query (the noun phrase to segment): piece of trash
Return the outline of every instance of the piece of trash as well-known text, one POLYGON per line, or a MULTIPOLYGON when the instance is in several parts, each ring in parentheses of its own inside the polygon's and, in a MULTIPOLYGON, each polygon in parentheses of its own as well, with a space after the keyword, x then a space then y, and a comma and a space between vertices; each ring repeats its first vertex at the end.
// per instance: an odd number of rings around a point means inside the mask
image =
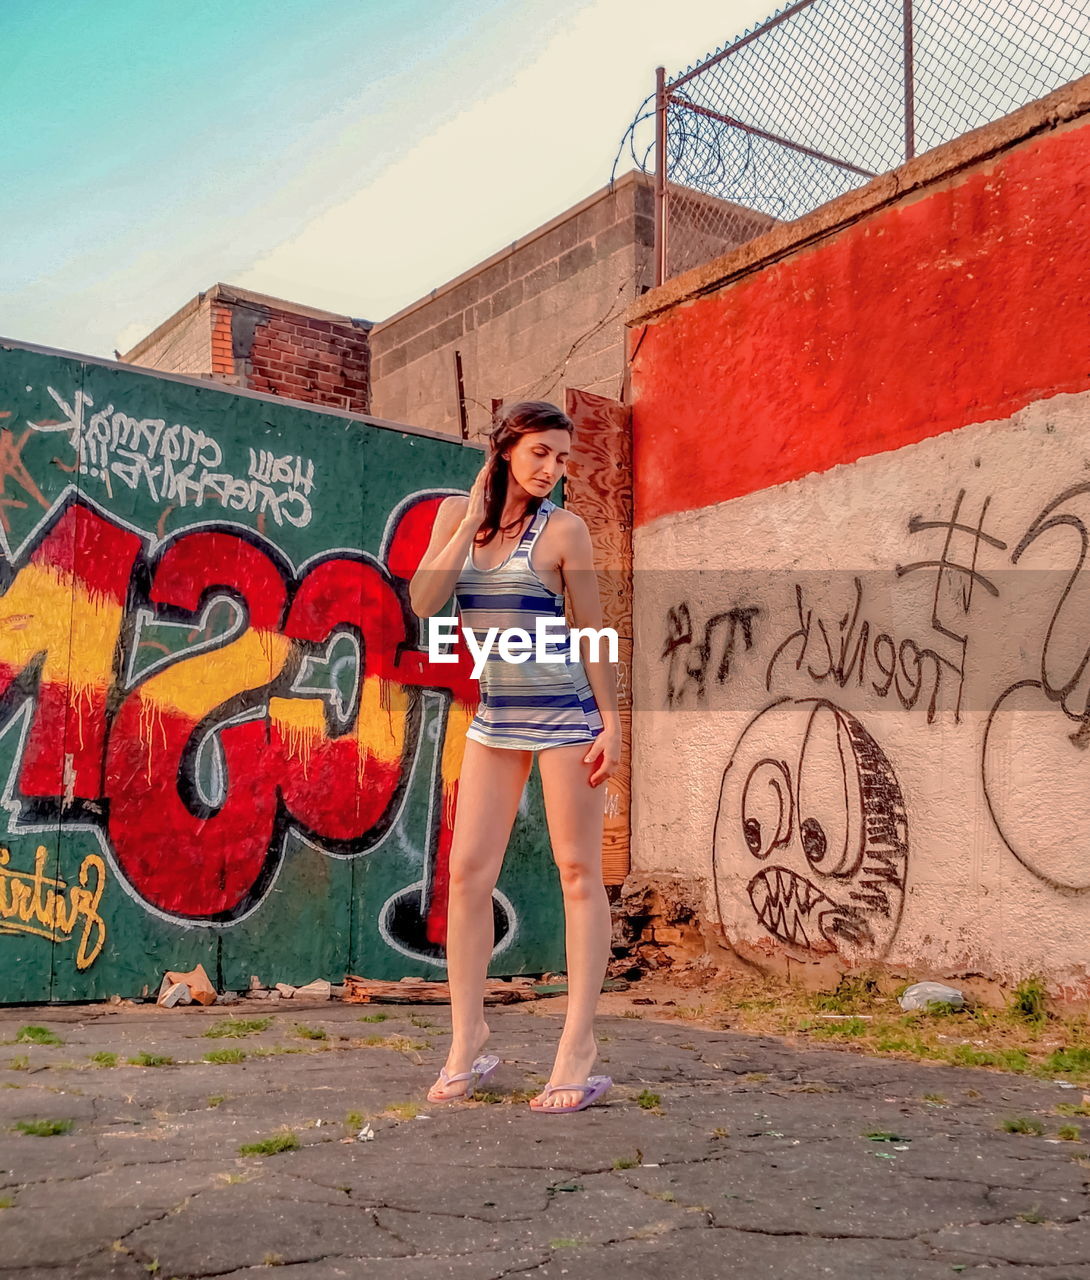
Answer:
POLYGON ((894 1154, 885 1152, 876 1152, 871 1153, 878 1158, 881 1158, 889 1160, 894 1160, 897 1158, 894 1154))
POLYGON ((1052 1082, 1061 1088, 1070 1089, 1074 1089, 1078 1086, 1070 1082, 1061 1080, 1056 1080, 1052 1082))
POLYGON ((421 1120, 426 1121, 432 1118, 429 1114, 420 1114, 415 1117, 416 1120, 421 1120))
POLYGON ((896 1145, 892 1148, 896 1151, 906 1151, 910 1149, 909 1145, 903 1144, 901 1145, 896 1145))
POLYGON ((961 991, 941 983, 930 981, 924 981, 909 986, 901 995, 898 1002, 902 1010, 908 1011, 925 1008, 931 1003, 949 1004, 957 1008, 964 1007, 965 997, 961 991))
MULTIPOLYGON (((166 991, 175 984, 185 984, 193 1001, 203 1005, 210 1005, 216 1002, 217 994, 203 966, 199 964, 190 971, 169 971, 165 973, 158 1000, 160 1004, 166 991)), ((181 1001, 178 1003, 188 1003, 188 1001, 181 1001)))
POLYGON ((315 1127, 319 1127, 321 1126, 323 1122, 321 1118, 320 1118, 315 1121, 315 1127))
POLYGON ((362 1142, 374 1140, 375 1135, 374 1131, 370 1123, 366 1123, 361 1129, 358 1134, 356 1140, 362 1142))
POLYGON ((275 988, 280 994, 282 998, 292 998, 297 989, 296 987, 283 983, 276 983, 275 988))
MULTIPOLYGON (((330 999, 332 984, 326 980, 316 980, 293 989, 295 998, 302 997, 309 998, 330 999)), ((278 984, 277 989, 279 993, 282 984, 278 984)))
POLYGON ((641 1165, 641 1167, 646 1168, 656 1168, 660 1167, 659 1163, 655 1162, 646 1162, 641 1165))
POLYGON ((184 982, 174 982, 160 992, 157 1003, 162 1008, 172 1008, 179 1005, 187 1005, 193 1002, 189 988, 184 982))

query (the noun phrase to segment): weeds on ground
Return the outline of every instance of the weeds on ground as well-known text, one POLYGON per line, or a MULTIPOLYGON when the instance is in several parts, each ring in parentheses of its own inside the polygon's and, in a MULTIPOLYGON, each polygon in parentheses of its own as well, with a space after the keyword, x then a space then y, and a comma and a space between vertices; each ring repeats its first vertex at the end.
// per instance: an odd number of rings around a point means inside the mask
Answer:
POLYGON ((53 1031, 44 1027, 32 1025, 25 1025, 18 1030, 15 1037, 15 1043, 28 1043, 52 1046, 63 1044, 62 1039, 53 1031))
POLYGON ((422 1111, 421 1104, 415 1101, 406 1101, 397 1103, 388 1104, 385 1110, 385 1114, 392 1115, 399 1119, 406 1120, 414 1120, 422 1111))
POLYGON ((102 1051, 90 1056, 89 1061, 98 1067, 109 1068, 117 1067, 118 1061, 118 1055, 111 1052, 102 1051))
POLYGON ((635 1100, 640 1108, 646 1110, 656 1110, 660 1108, 661 1104, 661 1095, 645 1088, 636 1096, 635 1100))
POLYGON ((251 1019, 237 1019, 230 1016, 217 1022, 203 1034, 205 1038, 240 1038, 266 1031, 271 1024, 272 1019, 268 1017, 251 1019))
POLYGON ((1059 1128, 1057 1132, 1057 1137, 1065 1141, 1081 1141, 1081 1130, 1079 1126, 1075 1125, 1064 1125, 1059 1128))
POLYGON ((205 1053, 202 1060, 207 1063, 214 1064, 236 1064, 245 1061, 247 1054, 240 1049, 230 1048, 205 1053))
POLYGON ((25 1071, 29 1069, 29 1058, 23 1055, 19 1055, 8 1060, 8 1068, 15 1071, 25 1071))
POLYGON ((14 1198, 9 1196, 0 1197, 0 1210, 13 1208, 15 1204, 14 1198))
POLYGON ((369 1014, 360 1016, 359 1020, 364 1022, 373 1023, 379 1023, 388 1020, 390 1015, 383 1012, 369 1014))
POLYGON ((127 1064, 143 1067, 160 1067, 173 1065, 174 1061, 172 1057, 164 1055, 159 1055, 144 1051, 127 1059, 127 1064))
POLYGON ((324 1041, 329 1039, 328 1034, 324 1029, 307 1026, 303 1024, 297 1024, 294 1029, 294 1033, 301 1038, 316 1041, 324 1041))
POLYGON ((73 1127, 74 1121, 70 1119, 43 1119, 32 1121, 23 1121, 17 1122, 14 1128, 25 1135, 41 1137, 56 1136, 69 1133, 73 1127))
POLYGON ((207 1108, 212 1109, 218 1108, 225 1100, 225 1095, 211 1095, 206 1100, 206 1104, 207 1108))
POLYGON ((1086 1014, 1063 1016, 1049 1010, 1043 981, 1029 978, 1013 990, 1005 1008, 934 1004, 923 1010, 902 1012, 888 982, 875 975, 845 975, 833 993, 810 993, 777 979, 737 977, 726 992, 710 997, 717 1025, 749 1033, 779 1035, 833 1044, 863 1052, 959 1066, 980 1067, 1041 1078, 1060 1078, 1090 1087, 1090 1021, 1086 1014))
POLYGON ((612 1160, 612 1169, 620 1171, 638 1167, 640 1161, 633 1157, 619 1157, 612 1160))
POLYGON ((1014 1134, 1019 1134, 1033 1136, 1042 1136, 1045 1131, 1044 1123, 1034 1118, 1020 1117, 1005 1119, 1002 1124, 1003 1131, 1014 1134))
POLYGON ((238 1149, 240 1156, 270 1156, 298 1149, 300 1145, 298 1137, 293 1131, 287 1130, 269 1138, 252 1143, 242 1144, 238 1149))
POLYGON ((380 1036, 372 1036, 366 1037, 356 1043, 363 1047, 376 1047, 387 1048, 399 1052, 419 1052, 431 1048, 430 1043, 425 1041, 416 1041, 404 1036, 395 1035, 386 1037, 380 1036))

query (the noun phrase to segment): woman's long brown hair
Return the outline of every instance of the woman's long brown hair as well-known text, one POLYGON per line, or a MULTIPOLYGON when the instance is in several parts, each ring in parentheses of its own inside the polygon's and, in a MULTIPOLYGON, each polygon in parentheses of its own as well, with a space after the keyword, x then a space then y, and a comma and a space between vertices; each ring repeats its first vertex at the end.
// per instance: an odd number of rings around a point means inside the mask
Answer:
MULTIPOLYGON (((574 426, 570 418, 556 405, 542 401, 522 401, 500 409, 490 435, 490 452, 486 465, 485 490, 485 517, 475 538, 476 545, 485 546, 501 532, 506 533, 515 529, 524 517, 502 526, 501 519, 507 492, 510 467, 503 455, 525 435, 556 429, 574 432, 574 426)), ((533 516, 540 507, 542 498, 531 498, 526 509, 533 516)))

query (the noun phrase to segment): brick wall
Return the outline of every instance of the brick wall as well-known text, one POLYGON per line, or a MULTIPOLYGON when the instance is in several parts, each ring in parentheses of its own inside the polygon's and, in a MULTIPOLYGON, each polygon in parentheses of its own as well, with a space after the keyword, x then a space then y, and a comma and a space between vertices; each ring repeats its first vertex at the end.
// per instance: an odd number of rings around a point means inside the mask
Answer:
POLYGON ((370 323, 280 300, 219 283, 190 302, 123 357, 128 362, 165 371, 204 376, 252 390, 366 414, 370 408, 370 323))

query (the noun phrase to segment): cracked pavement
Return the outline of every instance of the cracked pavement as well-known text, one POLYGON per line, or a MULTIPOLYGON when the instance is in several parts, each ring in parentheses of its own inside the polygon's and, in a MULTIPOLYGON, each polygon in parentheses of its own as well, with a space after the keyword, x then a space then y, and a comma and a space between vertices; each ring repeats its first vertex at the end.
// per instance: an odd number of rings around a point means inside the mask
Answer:
POLYGON ((977 1280, 1090 1280, 1090 1153, 1084 1143, 1058 1140, 1057 1104, 1079 1102, 1080 1093, 1010 1075, 794 1047, 779 1040, 630 1017, 601 1017, 599 1067, 616 1081, 604 1105, 565 1117, 532 1115, 521 1094, 546 1079, 563 1011, 562 1000, 489 1009, 493 1051, 504 1060, 486 1101, 428 1105, 423 1097, 445 1056, 448 1008, 245 1002, 228 1009, 77 1006, 0 1011, 0 1280, 259 1276, 320 1280, 381 1274, 397 1280, 591 1280, 613 1271, 652 1280, 716 1277, 971 1277, 977 1280), (206 1031, 228 1018, 269 1018, 269 1028, 242 1038, 206 1038, 206 1031), (267 1156, 241 1156, 238 1148, 285 1131, 296 1134, 298 1148, 267 1156), (54 1030, 62 1045, 14 1044, 18 1029, 30 1023, 54 1030), (71 1120, 67 1134, 31 1137, 14 1126, 33 1120, 71 1120), (1039 1118, 1044 1137, 1003 1132, 1004 1119, 1039 1118), (167 1067, 124 1065, 141 1052, 173 1058, 167 1067), (241 1050, 244 1062, 205 1063, 204 1053, 241 1050), (361 1116, 374 1126, 374 1140, 356 1141, 361 1116), (91 1063, 101 1053, 117 1054, 117 1067, 91 1063))

